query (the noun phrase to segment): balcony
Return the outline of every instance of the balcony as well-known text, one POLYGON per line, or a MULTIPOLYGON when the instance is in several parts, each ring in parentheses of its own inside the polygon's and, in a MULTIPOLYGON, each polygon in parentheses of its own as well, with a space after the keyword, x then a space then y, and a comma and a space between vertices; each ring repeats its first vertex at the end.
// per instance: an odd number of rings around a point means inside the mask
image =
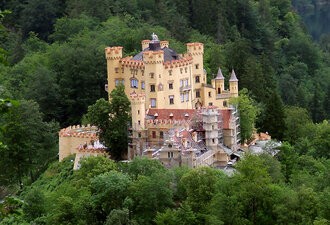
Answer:
POLYGON ((187 85, 189 86, 184 86, 180 87, 180 92, 189 91, 191 90, 191 85, 187 85))

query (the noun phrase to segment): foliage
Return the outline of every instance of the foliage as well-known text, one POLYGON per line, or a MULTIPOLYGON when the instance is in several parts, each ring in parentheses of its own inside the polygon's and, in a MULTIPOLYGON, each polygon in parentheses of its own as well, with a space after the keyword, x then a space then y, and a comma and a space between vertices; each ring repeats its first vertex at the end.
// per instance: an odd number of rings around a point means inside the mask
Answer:
POLYGON ((34 102, 30 101, 21 101, 19 105, 14 106, 10 112, 5 115, 2 122, 4 125, 4 129, 1 133, 1 139, 7 147, 0 152, 2 156, 0 163, 2 171, 6 171, 1 177, 1 183, 8 183, 8 184, 17 182, 21 186, 23 185, 22 180, 23 176, 29 174, 32 181, 36 180, 35 179, 33 171, 43 171, 51 159, 57 155, 52 150, 56 144, 55 134, 58 128, 56 123, 52 122, 48 123, 42 120, 42 115, 39 111, 38 105, 34 102))
POLYGON ((273 92, 267 101, 265 108, 265 109, 262 113, 261 122, 259 121, 261 127, 260 130, 264 132, 269 132, 270 135, 275 139, 282 140, 284 136, 284 132, 286 131, 285 116, 284 107, 282 102, 280 98, 276 92, 273 92))
POLYGON ((256 105, 255 101, 251 98, 249 97, 247 89, 242 89, 239 94, 239 97, 236 99, 232 99, 230 103, 238 105, 238 109, 240 117, 240 130, 241 134, 240 135, 242 144, 251 139, 256 120, 260 112, 256 105))
POLYGON ((128 126, 130 119, 130 102, 125 94, 123 85, 120 85, 109 94, 111 98, 110 103, 104 99, 100 99, 93 105, 88 108, 87 120, 91 123, 95 125, 100 129, 99 134, 100 141, 107 146, 107 150, 110 154, 113 159, 118 160, 123 158, 127 150, 128 136, 128 126))
MULTIPOLYGON (((189 1, 185 0, 147 1, 131 1, 52 0, 48 1, 32 0, 7 0, 0 2, 0 99, 18 99, 21 104, 8 108, 8 101, 0 101, 1 142, 0 173, 1 185, 25 183, 19 197, 25 201, 6 199, 1 205, 1 224, 194 224, 329 224, 329 122, 329 95, 329 35, 323 35, 319 43, 313 42, 299 16, 293 9, 290 0, 223 0, 189 1), (236 166, 237 173, 229 178, 213 168, 177 168, 167 171, 158 161, 146 159, 136 159, 129 163, 116 163, 107 158, 101 157, 84 159, 79 171, 73 171, 72 157, 52 164, 43 172, 56 155, 57 123, 62 127, 79 123, 91 104, 107 95, 103 88, 106 81, 106 62, 104 55, 104 46, 123 46, 124 56, 136 55, 141 49, 140 40, 149 39, 152 32, 157 33, 161 40, 170 40, 170 47, 181 53, 186 52, 184 42, 204 42, 204 66, 208 74, 208 83, 220 66, 227 80, 230 72, 234 67, 238 78, 240 89, 246 94, 244 88, 249 90, 248 98, 243 98, 249 113, 253 111, 251 105, 257 104, 260 112, 256 125, 259 130, 269 132, 273 138, 285 140, 274 160, 270 155, 248 156, 236 166), (5 10, 12 11, 3 17, 5 10), (115 190, 119 196, 112 197, 115 190)), ((105 100, 99 102, 102 109, 104 126, 113 125, 115 133, 107 133, 106 139, 117 140, 116 146, 108 146, 117 153, 116 159, 126 147, 126 126, 128 106, 127 99, 117 92, 112 98, 118 107, 113 107, 105 100), (120 117, 110 125, 109 114, 120 117)), ((301 14, 314 37, 319 35, 314 31, 327 25, 329 6, 322 1, 292 0, 293 7, 301 14), (322 27, 310 24, 318 19, 322 19, 322 27)), ((255 121, 244 119, 244 109, 240 109, 242 134, 244 139, 250 138, 250 129, 255 121)))

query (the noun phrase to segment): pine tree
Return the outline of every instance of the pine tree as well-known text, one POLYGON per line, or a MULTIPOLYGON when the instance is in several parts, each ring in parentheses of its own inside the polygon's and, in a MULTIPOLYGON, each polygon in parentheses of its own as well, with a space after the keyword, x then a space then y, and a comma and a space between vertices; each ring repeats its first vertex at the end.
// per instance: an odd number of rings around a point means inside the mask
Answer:
POLYGON ((276 91, 273 91, 270 97, 266 103, 266 106, 263 118, 264 118, 261 125, 261 130, 265 132, 269 132, 269 133, 273 138, 281 140, 284 136, 285 135, 283 135, 286 129, 285 120, 285 115, 283 103, 281 99, 276 91))
POLYGON ((321 122, 324 118, 324 110, 321 97, 319 90, 319 87, 316 87, 315 89, 313 98, 311 102, 310 103, 310 109, 312 116, 313 122, 316 123, 321 122))

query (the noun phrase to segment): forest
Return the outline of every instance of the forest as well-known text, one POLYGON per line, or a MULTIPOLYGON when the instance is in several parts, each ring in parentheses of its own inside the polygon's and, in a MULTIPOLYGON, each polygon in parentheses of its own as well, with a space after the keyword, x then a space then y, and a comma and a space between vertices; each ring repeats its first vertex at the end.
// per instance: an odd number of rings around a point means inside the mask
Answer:
MULTIPOLYGON (((330 96, 330 35, 325 24, 310 25, 320 20, 310 20, 310 9, 321 18, 329 16, 329 1, 289 0, 125 0, 5 0, 0 3, 0 224, 310 224, 321 225, 330 223, 330 152, 329 100, 330 96), (234 68, 239 81, 240 97, 253 107, 253 120, 248 119, 251 107, 241 108, 241 127, 255 127, 258 131, 267 132, 275 139, 283 142, 279 154, 273 158, 266 154, 258 156, 249 155, 235 166, 236 171, 231 177, 213 168, 188 169, 184 167, 167 170, 159 163, 148 159, 137 159, 127 164, 100 157, 87 159, 79 171, 73 171, 71 158, 61 163, 57 162, 59 128, 81 123, 90 106, 102 98, 108 99, 103 87, 107 82, 104 50, 105 46, 124 46, 124 56, 133 55, 141 51, 141 40, 150 39, 153 32, 157 34, 160 40, 168 40, 171 48, 180 53, 186 52, 186 42, 204 42, 204 65, 210 83, 220 66, 226 79, 230 77, 230 71, 234 68)), ((245 139, 251 138, 251 132, 247 131, 245 139)))

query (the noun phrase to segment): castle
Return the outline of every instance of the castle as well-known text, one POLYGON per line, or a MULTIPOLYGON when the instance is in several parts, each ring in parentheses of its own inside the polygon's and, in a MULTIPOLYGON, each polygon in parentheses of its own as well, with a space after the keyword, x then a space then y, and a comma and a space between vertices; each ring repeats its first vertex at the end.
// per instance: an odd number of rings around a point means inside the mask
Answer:
MULTIPOLYGON (((170 167, 175 165, 186 164, 192 167, 203 165, 225 166, 232 160, 240 157, 239 146, 239 119, 236 108, 229 104, 229 98, 238 96, 238 80, 233 69, 229 82, 229 90, 225 90, 225 79, 219 67, 217 75, 208 85, 203 63, 204 47, 202 43, 187 43, 187 53, 183 55, 177 54, 174 50, 170 49, 168 41, 159 41, 157 35, 153 34, 153 40, 142 40, 142 51, 133 57, 123 57, 123 47, 105 47, 105 55, 107 62, 107 69, 108 83, 106 87, 110 99, 110 93, 120 83, 124 84, 126 95, 130 97, 132 112, 132 126, 130 130, 130 141, 127 155, 129 160, 137 156, 146 156, 160 160, 164 165, 170 167)), ((61 144, 61 135, 60 138, 60 153, 65 151, 61 144)), ((71 145, 71 151, 79 153, 71 145)))

